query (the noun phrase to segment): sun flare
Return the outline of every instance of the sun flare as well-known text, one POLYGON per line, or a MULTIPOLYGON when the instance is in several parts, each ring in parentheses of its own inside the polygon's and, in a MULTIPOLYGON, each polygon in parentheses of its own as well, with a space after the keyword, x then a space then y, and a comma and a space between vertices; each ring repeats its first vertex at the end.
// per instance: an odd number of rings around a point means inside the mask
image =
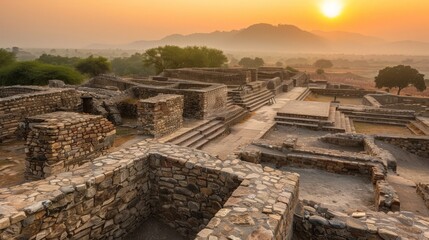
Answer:
POLYGON ((324 15, 329 18, 334 18, 340 15, 342 11, 343 7, 342 3, 337 0, 325 0, 321 6, 321 10, 324 15))

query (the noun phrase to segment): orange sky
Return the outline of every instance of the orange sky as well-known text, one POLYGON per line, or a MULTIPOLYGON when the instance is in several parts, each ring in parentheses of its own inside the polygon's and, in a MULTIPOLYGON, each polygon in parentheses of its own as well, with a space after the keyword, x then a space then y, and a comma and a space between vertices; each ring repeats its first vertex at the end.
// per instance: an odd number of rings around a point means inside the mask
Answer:
POLYGON ((429 42, 429 0, 340 0, 344 5, 344 10, 340 17, 333 19, 326 18, 320 12, 320 5, 324 0, 208 0, 52 0, 0 0, 0 47, 20 46, 25 47, 84 47, 92 43, 107 43, 114 44, 125 43, 145 39, 157 39, 169 34, 177 33, 186 34, 196 32, 209 32, 217 30, 230 30, 243 28, 255 23, 286 24, 293 24, 305 30, 321 30, 330 31, 337 30, 355 32, 376 36, 389 40, 417 40, 429 42))

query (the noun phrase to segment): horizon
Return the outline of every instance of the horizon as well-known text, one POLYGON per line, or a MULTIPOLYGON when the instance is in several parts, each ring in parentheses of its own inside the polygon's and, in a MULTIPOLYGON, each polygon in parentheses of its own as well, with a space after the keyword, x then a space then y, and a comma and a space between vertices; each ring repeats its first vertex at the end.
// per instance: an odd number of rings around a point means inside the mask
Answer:
POLYGON ((158 40, 169 35, 176 34, 186 35, 194 33, 208 33, 218 31, 227 31, 244 29, 253 24, 266 23, 273 25, 293 25, 306 31, 349 32, 380 38, 389 41, 409 41, 429 42, 429 34, 426 30, 429 19, 424 10, 429 8, 429 4, 416 0, 392 2, 386 0, 374 1, 340 0, 329 0, 338 2, 341 6, 341 10, 333 17, 327 16, 323 9, 322 3, 328 0, 307 0, 298 2, 287 2, 276 0, 265 3, 246 2, 241 0, 232 2, 221 1, 213 2, 201 2, 194 0, 183 0, 172 3, 165 0, 154 2, 147 2, 135 0, 116 2, 112 0, 107 0, 102 3, 94 0, 85 1, 81 0, 69 1, 42 0, 35 2, 29 0, 13 1, 5 0, 0 11, 0 27, 2 34, 0 41, 0 47, 9 47, 16 46, 26 48, 84 48, 92 44, 105 44, 112 45, 125 44, 142 40, 158 40))

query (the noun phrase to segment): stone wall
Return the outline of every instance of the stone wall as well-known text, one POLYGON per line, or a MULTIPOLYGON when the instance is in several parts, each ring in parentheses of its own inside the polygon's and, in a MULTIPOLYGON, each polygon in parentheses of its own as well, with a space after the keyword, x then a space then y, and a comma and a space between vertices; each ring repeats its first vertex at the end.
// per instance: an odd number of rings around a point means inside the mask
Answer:
POLYGON ((40 240, 55 239, 121 239, 136 228, 151 215, 155 216, 174 227, 187 238, 208 239, 268 239, 290 239, 292 235, 292 223, 293 211, 298 201, 298 175, 240 161, 236 159, 223 161, 197 150, 152 142, 141 142, 135 145, 96 159, 70 172, 62 173, 42 180, 0 189, 0 239, 36 239, 40 240))
POLYGON ((30 179, 39 179, 70 170, 87 162, 99 156, 105 150, 113 145, 115 134, 115 128, 111 122, 101 116, 83 114, 68 112, 56 112, 35 116, 26 119, 26 124, 29 129, 26 145, 26 177, 30 179))
POLYGON ((429 209, 429 184, 425 183, 418 183, 417 186, 416 191, 422 198, 427 208, 429 209))
POLYGON ((23 86, 18 85, 14 86, 0 87, 0 98, 2 98, 9 97, 14 95, 30 93, 42 91, 47 90, 46 88, 35 86, 23 86))
POLYGON ((427 136, 418 136, 414 137, 410 136, 407 137, 397 136, 377 135, 376 134, 375 139, 389 143, 398 147, 404 150, 422 157, 428 158, 429 156, 429 137, 427 136))
POLYGON ((314 93, 322 95, 348 97, 360 98, 363 97, 368 94, 375 93, 375 91, 371 91, 359 89, 327 89, 317 88, 313 88, 310 90, 314 93))
POLYGON ((210 70, 212 69, 200 69, 196 68, 190 69, 184 68, 186 69, 168 69, 164 70, 164 76, 174 78, 204 82, 209 83, 218 83, 228 85, 244 85, 252 80, 252 72, 245 69, 232 69, 228 71, 217 71, 216 69, 210 70))
POLYGON ((143 128, 143 133, 151 135, 155 137, 160 137, 173 132, 182 127, 183 123, 183 108, 184 100, 183 96, 179 95, 163 94, 158 95, 158 96, 142 100, 139 101, 138 108, 138 118, 143 128))
POLYGON ((84 84, 84 86, 96 88, 115 89, 117 89, 123 91, 137 85, 133 83, 134 82, 123 80, 122 78, 111 75, 99 75, 89 80, 88 83, 84 84))
POLYGON ((168 94, 183 95, 184 97, 184 109, 183 116, 189 118, 206 119, 217 114, 215 113, 221 112, 225 109, 227 101, 227 87, 224 85, 217 85, 195 84, 181 83, 175 88, 166 88, 146 87, 140 86, 132 88, 135 98, 144 99, 156 96, 160 93, 168 94))
POLYGON ((16 95, 0 99, 0 142, 4 139, 13 137, 18 127, 19 123, 27 117, 56 111, 60 109, 69 109, 73 110, 77 108, 81 101, 80 97, 80 93, 73 89, 49 89, 51 90, 41 91, 31 93, 16 95))

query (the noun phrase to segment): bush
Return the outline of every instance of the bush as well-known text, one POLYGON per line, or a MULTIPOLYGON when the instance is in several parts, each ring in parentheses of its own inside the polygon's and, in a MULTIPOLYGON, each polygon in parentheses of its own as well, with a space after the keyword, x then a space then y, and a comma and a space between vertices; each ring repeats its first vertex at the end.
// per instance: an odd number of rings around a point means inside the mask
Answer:
POLYGON ((92 77, 109 72, 111 69, 111 65, 107 58, 101 57, 95 57, 91 56, 85 59, 80 60, 76 65, 76 69, 80 72, 84 74, 87 74, 92 77))
POLYGON ((46 64, 34 61, 30 61, 28 62, 17 62, 9 65, 0 69, 0 85, 47 85, 49 80, 55 79, 62 80, 67 84, 79 84, 83 81, 83 76, 78 72, 71 68, 63 66, 58 66, 46 64))

